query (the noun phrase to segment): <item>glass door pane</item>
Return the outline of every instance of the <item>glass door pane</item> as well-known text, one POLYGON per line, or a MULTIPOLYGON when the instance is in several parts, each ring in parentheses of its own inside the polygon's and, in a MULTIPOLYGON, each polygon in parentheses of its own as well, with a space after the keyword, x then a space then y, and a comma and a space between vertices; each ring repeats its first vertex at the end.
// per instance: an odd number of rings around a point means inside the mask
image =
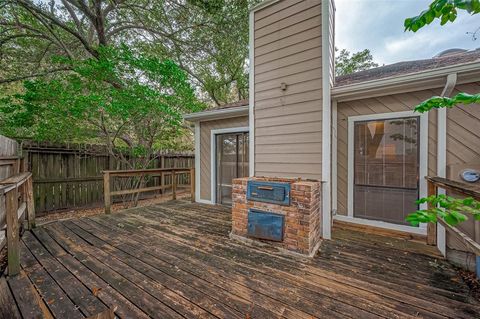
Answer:
POLYGON ((354 128, 354 217, 379 220, 393 223, 409 225, 405 220, 406 216, 417 209, 415 202, 418 198, 419 162, 419 117, 415 117, 355 122, 354 128))
POLYGON ((217 203, 224 204, 231 204, 232 188, 232 180, 235 178, 248 176, 248 133, 235 133, 231 134, 222 134, 216 135, 216 193, 217 203))

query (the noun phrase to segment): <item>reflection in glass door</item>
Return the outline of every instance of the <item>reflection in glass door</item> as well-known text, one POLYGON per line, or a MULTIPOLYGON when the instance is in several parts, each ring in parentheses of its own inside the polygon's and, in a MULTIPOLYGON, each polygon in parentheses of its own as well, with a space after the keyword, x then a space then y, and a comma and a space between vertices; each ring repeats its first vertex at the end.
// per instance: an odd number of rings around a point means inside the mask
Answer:
POLYGON ((220 134, 216 135, 216 195, 217 203, 222 204, 231 205, 232 189, 232 182, 233 178, 246 177, 249 175, 248 157, 249 159, 248 150, 249 148, 248 133, 244 132, 236 133, 220 134))
POLYGON ((410 225, 404 220, 408 214, 418 209, 415 202, 419 194, 419 117, 414 117, 381 120, 359 121, 354 123, 354 217, 378 220, 392 223, 410 225))

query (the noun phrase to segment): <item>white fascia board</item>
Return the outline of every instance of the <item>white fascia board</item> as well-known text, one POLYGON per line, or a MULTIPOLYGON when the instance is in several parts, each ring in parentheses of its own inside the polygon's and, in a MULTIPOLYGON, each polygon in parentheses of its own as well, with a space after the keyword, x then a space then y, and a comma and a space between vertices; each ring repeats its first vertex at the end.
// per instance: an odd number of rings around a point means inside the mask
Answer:
POLYGON ((260 10, 271 5, 280 1, 281 0, 266 0, 257 4, 250 8, 250 11, 253 12, 260 10))
POLYGON ((195 113, 184 115, 184 119, 191 122, 211 120, 221 119, 241 116, 248 115, 249 111, 249 105, 246 106, 236 107, 229 109, 225 109, 206 111, 195 113))
MULTIPOLYGON (((445 67, 432 70, 414 73, 398 76, 379 79, 346 85, 332 88, 332 97, 340 101, 350 100, 359 98, 358 94, 365 94, 383 91, 387 89, 391 90, 396 89, 406 88, 413 85, 418 86, 419 82, 424 81, 434 83, 431 81, 437 81, 439 82, 432 86, 443 86, 445 82, 445 77, 452 73, 456 73, 479 72, 480 68, 480 62, 473 62, 464 64, 445 67)), ((412 87, 407 89, 411 91, 412 87)))

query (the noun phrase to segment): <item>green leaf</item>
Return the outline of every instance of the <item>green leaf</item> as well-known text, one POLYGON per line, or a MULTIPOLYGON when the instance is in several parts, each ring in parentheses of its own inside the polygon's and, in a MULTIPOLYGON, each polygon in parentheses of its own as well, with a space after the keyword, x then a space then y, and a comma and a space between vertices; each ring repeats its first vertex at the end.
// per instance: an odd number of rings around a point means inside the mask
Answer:
POLYGON ((449 22, 454 22, 456 19, 458 14, 458 10, 464 10, 471 14, 478 14, 480 11, 480 0, 434 0, 427 9, 423 11, 417 16, 408 18, 404 20, 405 31, 411 31, 416 32, 420 29, 430 24, 436 19, 440 19, 441 26, 449 22))
POLYGON ((437 218, 441 218, 451 225, 456 225, 469 219, 467 215, 472 215, 476 220, 480 220, 480 202, 470 197, 462 199, 455 198, 444 194, 437 195, 433 195, 423 198, 417 199, 416 204, 423 204, 427 203, 430 204, 430 208, 423 210, 419 210, 407 216, 406 221, 417 224, 420 223, 437 222, 437 218))
POLYGON ((459 104, 468 105, 474 104, 480 102, 480 93, 476 94, 459 93, 451 98, 445 97, 441 97, 435 96, 421 103, 414 108, 415 111, 421 113, 427 112, 433 109, 443 108, 448 107, 452 107, 459 104))

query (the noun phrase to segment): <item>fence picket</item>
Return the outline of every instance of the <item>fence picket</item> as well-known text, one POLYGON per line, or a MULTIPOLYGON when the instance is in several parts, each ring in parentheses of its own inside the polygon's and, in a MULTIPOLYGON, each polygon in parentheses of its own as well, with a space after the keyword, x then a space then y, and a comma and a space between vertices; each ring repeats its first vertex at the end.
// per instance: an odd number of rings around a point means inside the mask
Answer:
MULTIPOLYGON (((33 182, 36 216, 44 215, 52 211, 101 206, 103 201, 103 188, 102 171, 114 169, 125 169, 121 163, 117 163, 113 157, 109 155, 103 147, 92 145, 67 145, 47 143, 39 143, 24 141, 23 146, 23 153, 28 160, 29 169, 33 174, 33 182)), ((152 168, 189 168, 194 166, 194 156, 188 153, 181 154, 161 153, 153 163, 152 168)), ((158 186, 171 184, 172 180, 171 175, 165 174, 164 178, 156 177, 147 182, 147 186, 158 186)), ((180 173, 175 177, 178 187, 189 185, 188 173, 180 173)), ((142 197, 154 196, 159 192, 146 193, 142 197)), ((112 191, 120 190, 113 185, 112 191)), ((113 199, 118 201, 118 197, 113 199)))

